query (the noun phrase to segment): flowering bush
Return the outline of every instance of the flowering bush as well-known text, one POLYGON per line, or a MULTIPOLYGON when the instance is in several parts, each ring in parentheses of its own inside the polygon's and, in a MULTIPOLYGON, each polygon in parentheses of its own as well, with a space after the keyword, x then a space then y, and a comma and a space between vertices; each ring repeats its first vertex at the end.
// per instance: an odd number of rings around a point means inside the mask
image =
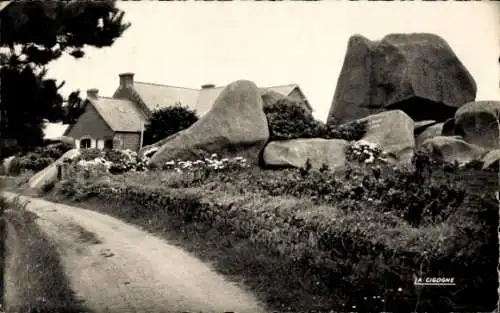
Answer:
POLYGON ((368 121, 355 121, 339 125, 327 125, 313 117, 312 113, 305 109, 300 103, 288 98, 278 99, 274 104, 264 106, 264 111, 269 125, 270 141, 304 138, 344 139, 348 141, 355 140, 359 140, 365 135, 368 121))
POLYGON ((103 172, 114 174, 118 174, 133 170, 144 171, 146 168, 147 159, 143 159, 139 158, 136 152, 129 150, 111 150, 89 149, 84 149, 79 156, 71 162, 76 165, 77 169, 86 172, 102 173, 103 172))
POLYGON ((136 170, 139 160, 136 152, 129 150, 109 150, 104 152, 104 159, 111 161, 111 166, 109 170, 111 174, 117 174, 125 172, 132 170, 136 170))
POLYGON ((172 171, 176 171, 180 173, 185 172, 191 172, 199 170, 211 170, 215 171, 228 170, 234 170, 249 167, 246 159, 242 157, 227 158, 217 159, 218 155, 214 153, 211 156, 201 160, 191 161, 184 161, 180 160, 174 161, 169 161, 164 164, 162 168, 163 170, 172 171))
POLYGON ((361 163, 370 164, 374 163, 377 161, 386 161, 383 157, 383 150, 377 144, 362 140, 352 142, 347 146, 345 151, 347 160, 361 163))

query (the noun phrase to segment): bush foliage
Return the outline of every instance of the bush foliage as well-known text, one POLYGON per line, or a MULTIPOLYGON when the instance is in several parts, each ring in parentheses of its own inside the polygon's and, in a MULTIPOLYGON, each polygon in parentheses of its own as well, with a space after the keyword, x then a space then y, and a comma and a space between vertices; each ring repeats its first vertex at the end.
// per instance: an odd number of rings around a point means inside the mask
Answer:
POLYGON ((59 143, 57 144, 53 144, 43 147, 38 147, 24 155, 17 155, 12 161, 9 171, 9 175, 18 175, 24 171, 30 171, 37 172, 42 170, 51 164, 62 156, 66 152, 72 148, 72 146, 68 144, 64 143, 59 143))
POLYGON ((366 131, 366 122, 353 122, 336 126, 327 126, 322 122, 315 119, 311 113, 298 103, 288 98, 282 98, 274 103, 263 108, 266 115, 269 127, 270 135, 270 141, 305 138, 343 139, 349 141, 358 140, 362 138, 366 131))
POLYGON ((287 98, 282 98, 274 103, 263 108, 267 118, 270 132, 270 141, 303 138, 311 138, 318 137, 321 131, 323 124, 315 119, 310 112, 296 102, 293 101, 287 98))
POLYGON ((496 269, 498 257, 497 238, 498 214, 493 192, 489 193, 484 188, 498 184, 496 173, 437 162, 424 153, 417 153, 410 168, 399 168, 383 165, 365 165, 348 168, 342 175, 308 169, 296 170, 264 171, 252 168, 223 171, 207 166, 194 168, 183 173, 177 173, 174 168, 158 171, 153 175, 145 173, 128 173, 117 176, 110 182, 86 182, 68 181, 58 187, 62 193, 80 200, 95 196, 106 202, 128 203, 127 209, 121 214, 134 218, 141 216, 176 216, 186 224, 196 223, 218 231, 228 238, 243 238, 257 249, 291 264, 296 272, 287 274, 289 284, 299 280, 303 286, 323 299, 331 299, 328 309, 371 311, 403 311, 410 310, 427 311, 446 310, 489 311, 496 305, 498 280, 496 269), (415 277, 454 277, 457 285, 445 288, 419 288, 413 284, 415 277))
POLYGON ((149 120, 144 132, 144 145, 149 145, 161 140, 189 127, 199 119, 195 110, 192 110, 188 107, 178 103, 178 104, 155 111, 153 113, 149 120))

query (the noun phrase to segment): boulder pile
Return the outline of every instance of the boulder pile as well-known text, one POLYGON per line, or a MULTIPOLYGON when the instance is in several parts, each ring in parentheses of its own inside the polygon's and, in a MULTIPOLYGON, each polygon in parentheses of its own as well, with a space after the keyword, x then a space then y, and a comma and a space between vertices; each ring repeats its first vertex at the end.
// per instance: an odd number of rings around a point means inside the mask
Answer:
MULTIPOLYGON (((395 163, 409 163, 416 149, 426 149, 446 161, 468 162, 474 160, 483 160, 486 167, 500 160, 500 101, 475 101, 477 88, 474 79, 445 40, 437 35, 425 33, 390 34, 375 42, 360 35, 354 35, 348 41, 346 54, 324 130, 346 125, 354 121, 366 123, 366 131, 362 137, 351 142, 341 139, 324 138, 270 139, 270 130, 264 107, 282 100, 287 96, 268 90, 259 90, 254 82, 243 80, 236 81, 225 87, 213 104, 209 112, 188 128, 142 149, 138 155, 151 155, 150 163, 159 166, 173 160, 192 160, 203 159, 214 153, 223 157, 243 156, 255 165, 277 167, 302 167, 307 163, 316 169, 326 165, 332 170, 341 170, 346 164, 346 147, 353 142, 374 143, 384 151, 385 160, 395 163)), ((44 175, 38 174, 30 180, 30 185, 37 186, 56 175, 52 166, 44 175)))

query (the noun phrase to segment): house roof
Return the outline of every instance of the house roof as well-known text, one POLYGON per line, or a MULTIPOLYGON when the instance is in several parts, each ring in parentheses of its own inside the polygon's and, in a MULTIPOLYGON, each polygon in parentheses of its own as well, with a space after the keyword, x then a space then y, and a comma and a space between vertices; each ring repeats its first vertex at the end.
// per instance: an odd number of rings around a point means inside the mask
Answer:
POLYGON ((103 97, 96 98, 89 98, 87 99, 93 106, 113 131, 118 132, 140 132, 143 124, 146 120, 141 112, 137 109, 135 104, 128 100, 103 97))
POLYGON ((196 107, 199 94, 199 90, 195 89, 148 83, 138 82, 134 82, 134 89, 140 97, 149 110, 153 111, 168 106, 174 105, 179 102, 192 108, 196 107))
POLYGON ((12 4, 12 1, 1 1, 0 4, 0 11, 1 11, 7 7, 11 2, 12 4))
MULTIPOLYGON (((211 108, 216 99, 225 87, 217 87, 202 89, 197 89, 141 82, 134 82, 134 89, 148 108, 152 111, 173 105, 179 102, 197 111, 198 115, 202 116, 208 112, 211 108)), ((299 85, 296 84, 287 84, 289 85, 270 86, 272 87, 259 88, 262 92, 266 90, 271 90, 287 96, 299 85)))

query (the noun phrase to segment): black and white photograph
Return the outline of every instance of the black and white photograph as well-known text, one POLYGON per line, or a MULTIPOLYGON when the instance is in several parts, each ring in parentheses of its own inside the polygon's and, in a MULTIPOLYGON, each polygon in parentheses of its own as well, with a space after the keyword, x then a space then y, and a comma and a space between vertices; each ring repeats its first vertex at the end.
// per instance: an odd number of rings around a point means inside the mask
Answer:
POLYGON ((0 313, 183 313, 498 312, 499 297, 500 125, 500 1, 207 1, 19 0, 0 3, 0 313))

